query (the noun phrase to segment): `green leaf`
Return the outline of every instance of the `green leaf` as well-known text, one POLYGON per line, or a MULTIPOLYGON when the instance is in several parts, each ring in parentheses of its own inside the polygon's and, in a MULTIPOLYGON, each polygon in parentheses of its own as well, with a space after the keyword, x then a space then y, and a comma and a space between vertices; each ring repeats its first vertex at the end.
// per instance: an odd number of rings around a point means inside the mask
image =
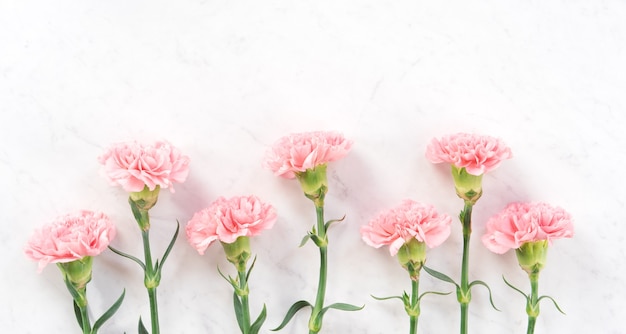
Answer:
POLYGON ((364 308, 364 305, 359 307, 354 305, 343 303, 335 303, 330 305, 323 308, 317 315, 315 321, 316 323, 320 322, 321 324, 321 320, 324 315, 327 311, 331 309, 335 309, 345 311, 356 311, 360 310, 364 308))
POLYGON ((260 314, 251 326, 250 329, 250 334, 257 334, 262 326, 266 319, 266 307, 264 303, 262 310, 260 314))
POLYGON ((146 270, 146 266, 145 265, 142 261, 135 257, 131 255, 120 251, 110 246, 108 246, 109 249, 115 253, 121 256, 129 259, 135 262, 140 265, 140 266, 144 271, 146 270))
POLYGON ((327 231, 329 227, 333 224, 338 222, 342 222, 346 217, 346 215, 343 216, 343 217, 339 219, 329 220, 329 221, 325 223, 325 231, 327 231))
POLYGON ((228 278, 222 273, 218 265, 217 269, 220 276, 224 278, 235 290, 239 289, 239 287, 237 281, 230 276, 228 276, 228 278))
POLYGON ((299 247, 303 247, 308 241, 310 238, 311 240, 312 235, 309 231, 306 236, 304 236, 300 244, 299 243, 299 247))
POLYGON ((81 329, 83 328, 83 324, 82 319, 81 312, 80 308, 74 299, 73 300, 73 305, 74 311, 78 324, 81 329))
POLYGON ((537 301, 538 303, 543 299, 545 298, 551 300, 559 312, 565 315, 566 313, 563 311, 562 310, 557 303, 552 297, 543 295, 545 296, 543 296, 539 297, 537 301))
POLYGON ((401 296, 397 296, 381 297, 377 297, 373 295, 369 295, 373 298, 380 301, 394 299, 404 300, 403 299, 401 296))
POLYGON ((177 227, 175 232, 163 256, 161 260, 160 267, 157 260, 157 263, 156 270, 159 274, 160 277, 161 270, 173 247, 177 238, 178 232, 179 234, 180 224, 177 219, 177 227))
POLYGON ((453 292, 445 292, 447 293, 442 292, 428 291, 423 293, 418 297, 418 301, 420 301, 422 298, 423 297, 428 294, 443 295, 448 295, 452 293, 453 292))
POLYGON ((507 285, 511 288, 518 292, 525 297, 526 300, 528 301, 529 298, 528 295, 518 288, 514 286, 506 280, 504 276, 502 276, 503 279, 506 284, 507 285))
POLYGON ((142 321, 141 316, 139 319, 138 330, 138 334, 149 334, 148 330, 147 330, 142 321))
POLYGON ((363 306, 358 306, 350 304, 344 303, 335 303, 325 307, 324 307, 320 313, 321 314, 325 313, 327 310, 331 309, 335 309, 345 311, 356 311, 360 310, 364 308, 364 304, 363 306))
POLYGON ((446 275, 442 273, 427 267, 428 266, 423 266, 423 268, 427 273, 436 278, 441 280, 455 285, 457 289, 460 289, 460 287, 453 279, 446 275))
POLYGON ((242 333, 244 332, 244 327, 243 329, 244 324, 243 315, 243 309, 242 304, 236 292, 234 293, 233 294, 233 301, 236 318, 239 327, 242 333))
POLYGON ((69 280, 69 277, 66 275, 64 278, 64 282, 74 301, 78 300, 82 298, 78 290, 74 287, 69 280))
POLYGON ((295 302, 290 308, 281 324, 276 328, 275 329, 271 329, 271 331, 277 331, 285 327, 288 323, 299 310, 305 307, 312 307, 312 306, 309 302, 304 300, 300 300, 300 301, 295 302))
POLYGON ((247 272, 245 278, 246 276, 246 281, 250 280, 249 279, 250 274, 256 262, 257 258, 257 256, 255 256, 250 266, 250 267, 247 272))
POLYGON ((479 280, 477 280, 472 282, 469 284, 469 288, 471 291, 471 288, 475 285, 481 285, 488 289, 489 296, 489 300, 491 304, 491 305, 495 310, 500 311, 495 305, 492 298, 492 292, 488 285, 484 282, 479 280))
POLYGON ((118 299, 116 301, 99 319, 97 319, 93 326, 92 333, 92 334, 96 334, 98 329, 109 319, 114 315, 121 305, 124 299, 125 295, 125 288, 122 293, 118 299))

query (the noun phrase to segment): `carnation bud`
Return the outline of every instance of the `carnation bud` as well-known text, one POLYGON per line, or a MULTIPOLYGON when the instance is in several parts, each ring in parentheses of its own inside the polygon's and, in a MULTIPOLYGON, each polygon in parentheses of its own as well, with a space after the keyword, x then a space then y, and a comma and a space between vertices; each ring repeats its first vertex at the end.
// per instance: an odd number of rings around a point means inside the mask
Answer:
POLYGON ((468 173, 465 168, 459 168, 453 165, 452 166, 452 173, 455 185, 456 192, 459 197, 465 201, 470 201, 473 205, 481 197, 482 193, 482 178, 483 174, 479 175, 473 175, 468 173))
POLYGON ((399 263, 409 272, 411 279, 415 281, 419 279, 419 272, 424 264, 426 260, 426 244, 423 242, 421 242, 414 238, 409 239, 411 240, 405 242, 399 249, 397 255, 399 263))

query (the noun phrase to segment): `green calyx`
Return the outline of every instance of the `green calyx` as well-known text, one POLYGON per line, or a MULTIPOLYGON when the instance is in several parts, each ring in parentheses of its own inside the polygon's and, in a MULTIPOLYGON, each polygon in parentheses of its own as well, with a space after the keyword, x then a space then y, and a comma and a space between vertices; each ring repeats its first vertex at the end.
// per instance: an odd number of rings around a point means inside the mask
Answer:
POLYGON ((251 252, 249 238, 245 236, 240 236, 232 243, 221 243, 225 252, 227 260, 235 265, 235 266, 239 272, 245 272, 246 268, 247 262, 251 256, 251 252))
POLYGON ((523 244, 520 248, 516 249, 516 254, 520 267, 530 275, 537 275, 540 271, 545 265, 547 256, 548 244, 548 240, 540 240, 542 241, 528 242, 523 244))
POLYGON ((412 280, 417 281, 419 278, 419 273, 424 264, 426 260, 426 244, 417 240, 413 238, 403 244, 398 251, 397 256, 399 263, 408 271, 410 276, 412 280))
POLYGON ((328 191, 327 170, 327 164, 321 164, 312 169, 308 169, 304 172, 296 173, 296 176, 300 183, 306 197, 314 201, 316 207, 322 207, 324 204, 324 199, 325 195, 328 191))
POLYGON ((158 197, 160 190, 160 186, 157 185, 154 190, 150 190, 146 185, 143 190, 139 192, 131 192, 129 200, 133 202, 137 207, 137 208, 141 210, 146 211, 150 209, 157 203, 158 197))
POLYGON ((69 282, 73 286, 79 291, 85 289, 87 283, 91 280, 92 274, 92 269, 93 257, 87 256, 81 259, 70 262, 64 263, 57 263, 57 265, 66 278, 69 282))
POLYGON ((157 185, 154 190, 150 190, 146 185, 143 190, 139 192, 131 192, 129 198, 129 203, 134 216, 138 224, 142 231, 148 231, 150 228, 150 221, 148 212, 157 202, 160 189, 160 186, 157 185))
POLYGON ((459 168, 453 165, 452 164, 451 169, 455 185, 455 189, 458 196, 465 201, 475 204, 482 194, 482 179, 483 175, 473 175, 468 173, 465 168, 459 168))

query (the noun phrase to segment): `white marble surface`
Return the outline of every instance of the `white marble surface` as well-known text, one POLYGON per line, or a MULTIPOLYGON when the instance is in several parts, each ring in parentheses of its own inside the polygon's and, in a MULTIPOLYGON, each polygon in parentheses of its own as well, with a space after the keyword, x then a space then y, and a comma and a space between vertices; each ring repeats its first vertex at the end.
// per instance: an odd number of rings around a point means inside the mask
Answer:
MULTIPOLYGON (((297 182, 278 178, 260 166, 266 147, 288 132, 337 129, 356 142, 350 155, 329 167, 331 189, 327 202, 328 218, 347 215, 345 222, 331 229, 328 300, 367 305, 356 313, 328 312, 324 325, 324 333, 408 333, 408 319, 398 301, 378 302, 368 295, 395 295, 410 287, 408 276, 385 251, 365 246, 357 230, 378 212, 408 198, 431 203, 454 217, 462 209, 446 167, 429 164, 423 154, 430 138, 461 131, 500 136, 511 146, 515 156, 484 178, 484 195, 475 208, 470 277, 490 283, 500 312, 490 309, 485 291, 476 289, 470 311, 470 333, 525 333, 524 300, 502 282, 501 275, 527 290, 527 278, 517 266, 513 252, 500 256, 488 252, 479 241, 486 220, 513 200, 545 201, 565 208, 575 216, 576 237, 554 243, 540 281, 540 292, 553 296, 567 313, 564 317, 546 302, 539 318, 536 333, 624 333, 620 309, 626 308, 624 278, 624 179, 626 136, 626 2, 614 1, 256 1, 189 0, 173 1, 31 1, 1 0, 0 7, 0 171, 4 190, 0 206, 1 280, 0 327, 12 333, 78 333, 67 292, 57 269, 51 265, 38 275, 35 263, 25 258, 22 248, 34 229, 58 215, 78 209, 102 210, 114 219, 120 232, 113 245, 140 256, 140 237, 121 189, 110 186, 100 175, 96 157, 113 141, 167 139, 192 158, 190 177, 172 193, 163 192, 153 214, 153 246, 161 252, 178 219, 183 223, 218 196, 254 194, 275 205, 280 215, 276 226, 251 242, 259 260, 251 278, 251 311, 256 315, 265 301, 269 316, 262 333, 279 323, 290 304, 299 299, 314 299, 319 254, 311 244, 298 249, 299 241, 314 222, 314 207, 301 194, 297 182)), ((166 267, 159 291, 162 333, 237 333, 229 285, 219 277, 215 266, 233 272, 217 245, 200 257, 181 235, 166 267)), ((138 316, 148 317, 148 303, 138 266, 107 251, 96 259, 94 278, 89 287, 92 312, 99 315, 125 287, 128 295, 119 313, 103 328, 102 333, 134 333, 138 316)), ((453 296, 424 298, 419 333, 455 333, 458 329, 458 306, 453 296)), ((460 269, 461 231, 457 222, 447 243, 429 253, 429 264, 458 278, 460 269)), ((282 333, 306 333, 307 313, 300 313, 282 333)), ((450 287, 425 275, 421 289, 446 290, 450 287)))

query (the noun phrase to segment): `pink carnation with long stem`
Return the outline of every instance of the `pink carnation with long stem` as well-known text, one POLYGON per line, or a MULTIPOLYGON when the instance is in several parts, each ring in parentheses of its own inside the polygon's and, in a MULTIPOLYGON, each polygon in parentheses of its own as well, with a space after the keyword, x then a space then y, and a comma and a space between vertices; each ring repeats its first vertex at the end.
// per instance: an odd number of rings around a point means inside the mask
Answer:
POLYGON ((448 163, 458 168, 465 168, 469 174, 478 176, 494 169, 503 161, 512 157, 511 150, 500 139, 488 136, 463 133, 459 133, 451 135, 445 136, 440 139, 433 139, 426 149, 426 157, 433 163, 448 163))
POLYGON ((378 248, 387 245, 389 246, 389 251, 392 256, 396 255, 401 246, 411 239, 415 239, 426 244, 429 248, 433 248, 441 244, 449 237, 451 229, 451 218, 445 214, 439 214, 432 205, 425 204, 409 200, 405 200, 398 206, 381 213, 368 224, 361 227, 361 232, 363 240, 369 245, 378 248))
POLYGON ((26 256, 31 259, 39 262, 39 272, 49 263, 66 263, 81 259, 88 256, 96 256, 105 250, 116 234, 115 226, 104 213, 83 210, 78 212, 61 216, 50 223, 36 230, 29 240, 25 249, 26 256))
POLYGON ((151 192, 158 186, 162 188, 169 188, 173 192, 173 183, 183 183, 188 175, 189 157, 181 154, 180 150, 166 142, 158 141, 152 144, 146 145, 136 142, 119 143, 111 146, 98 158, 100 163, 104 166, 104 173, 112 184, 119 185, 129 192, 141 192, 146 186, 151 192))
POLYGON ((335 132, 316 131, 312 132, 297 133, 286 136, 279 139, 266 154, 264 165, 271 170, 278 176, 289 178, 294 178, 297 173, 302 173, 309 169, 313 169, 317 166, 340 159, 348 153, 352 145, 352 141, 345 139, 342 134, 335 132))
POLYGON ((482 238, 483 244, 490 250, 501 255, 511 249, 517 249, 527 242, 533 242, 545 240, 550 244, 556 239, 573 237, 574 232, 572 220, 570 214, 560 207, 555 207, 545 203, 511 203, 501 212, 491 218, 487 223, 486 227, 487 231, 482 238))

